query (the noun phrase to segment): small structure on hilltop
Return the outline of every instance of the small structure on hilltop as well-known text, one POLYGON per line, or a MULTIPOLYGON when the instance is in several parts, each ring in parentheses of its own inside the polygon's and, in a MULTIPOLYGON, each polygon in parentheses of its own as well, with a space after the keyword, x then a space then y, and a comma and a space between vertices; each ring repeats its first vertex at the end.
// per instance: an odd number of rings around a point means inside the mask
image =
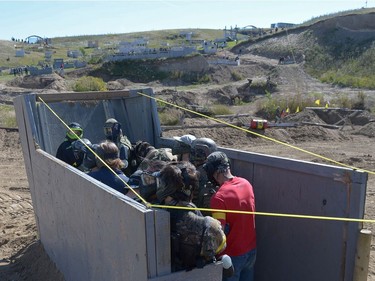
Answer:
POLYGON ((67 56, 73 58, 77 58, 83 56, 82 52, 79 50, 68 50, 67 52, 67 56))
POLYGON ((31 35, 27 37, 26 37, 24 41, 25 43, 29 44, 33 44, 48 45, 52 44, 52 39, 50 38, 44 38, 40 36, 36 35, 31 35))
POLYGON ((15 56, 18 57, 24 57, 25 56, 25 52, 24 49, 17 49, 15 53, 15 56))
POLYGON ((53 69, 57 69, 64 68, 64 59, 60 58, 56 58, 58 59, 54 59, 53 64, 53 69))
POLYGON ((191 40, 193 36, 193 32, 189 31, 181 31, 179 34, 180 37, 185 37, 186 40, 189 41, 191 40))
POLYGON ((89 40, 87 46, 89 48, 97 48, 99 47, 99 43, 98 40, 93 41, 89 40))
POLYGON ((120 42, 116 53, 108 56, 106 58, 107 61, 117 61, 135 59, 148 59, 171 58, 182 57, 197 52, 197 48, 193 46, 175 46, 169 47, 161 46, 158 48, 148 48, 149 43, 148 39, 144 38, 140 38, 131 42, 120 42))
POLYGON ((280 28, 282 29, 286 28, 290 28, 296 26, 296 24, 290 23, 279 22, 277 23, 272 23, 271 26, 272 29, 280 28))
POLYGON ((47 61, 51 61, 51 60, 53 53, 52 51, 46 51, 45 54, 45 60, 47 61))
POLYGON ((226 40, 231 41, 236 41, 237 39, 237 35, 239 28, 237 26, 234 28, 233 29, 231 25, 230 29, 224 28, 224 33, 223 35, 225 39, 226 37, 226 40))
POLYGON ((215 54, 217 51, 217 44, 213 43, 215 42, 209 41, 204 41, 202 45, 204 53, 207 54, 215 54))

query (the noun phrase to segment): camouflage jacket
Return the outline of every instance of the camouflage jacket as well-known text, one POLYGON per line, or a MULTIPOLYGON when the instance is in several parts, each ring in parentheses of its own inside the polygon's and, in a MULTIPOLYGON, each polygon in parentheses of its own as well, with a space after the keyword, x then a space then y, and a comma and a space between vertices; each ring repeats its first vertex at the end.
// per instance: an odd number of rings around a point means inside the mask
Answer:
MULTIPOLYGON (((193 211, 170 209, 169 211, 171 215, 171 235, 172 257, 172 267, 173 271, 185 269, 190 269, 196 267, 201 267, 214 260, 218 250, 222 251, 225 247, 225 235, 218 220, 208 216, 204 217, 199 211, 193 211)), ((194 207, 196 206, 192 203, 180 201, 180 202, 174 204, 175 206, 194 207)))

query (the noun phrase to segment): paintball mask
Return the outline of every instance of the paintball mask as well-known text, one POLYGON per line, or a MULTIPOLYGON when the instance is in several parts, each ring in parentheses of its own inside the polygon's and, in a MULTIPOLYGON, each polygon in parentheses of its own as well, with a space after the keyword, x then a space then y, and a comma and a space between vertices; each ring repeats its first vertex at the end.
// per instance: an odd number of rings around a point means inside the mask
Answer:
POLYGON ((88 151, 87 147, 88 145, 91 149, 92 144, 89 140, 85 138, 81 138, 72 142, 72 147, 75 158, 77 159, 81 158, 82 159, 87 152, 88 151))
POLYGON ((141 169, 139 169, 130 176, 130 181, 139 187, 139 193, 146 201, 151 202, 155 201, 156 197, 157 186, 160 185, 160 171, 166 164, 166 162, 158 160, 149 160, 147 159, 142 162, 143 166, 141 169))
POLYGON ((84 157, 83 162, 83 166, 88 170, 90 170, 96 166, 96 157, 94 153, 92 152, 93 150, 96 154, 96 151, 99 146, 98 144, 95 144, 91 145, 91 150, 86 149, 88 150, 87 151, 84 157))
POLYGON ((198 138, 192 142, 191 148, 190 161, 196 165, 198 165, 201 163, 205 162, 205 161, 208 156, 208 155, 217 150, 217 146, 215 142, 212 139, 208 138, 198 138))
POLYGON ((69 128, 72 130, 68 130, 66 134, 66 137, 70 140, 76 140, 80 138, 82 138, 83 134, 83 130, 80 124, 75 122, 69 124, 69 128))
POLYGON ((192 143, 196 138, 195 136, 187 134, 180 137, 173 137, 174 141, 172 149, 172 154, 177 155, 179 155, 192 152, 191 151, 191 147, 192 143))
POLYGON ((128 184, 131 185, 138 187, 139 193, 140 196, 145 200, 149 202, 150 202, 154 201, 156 193, 157 187, 160 181, 159 180, 160 173, 158 172, 148 172, 140 170, 138 170, 135 172, 130 176, 128 184))
POLYGON ((141 176, 141 183, 139 187, 139 191, 140 195, 147 201, 150 202, 154 200, 157 190, 157 189, 160 184, 160 172, 155 172, 151 173, 142 171, 141 176))
POLYGON ((121 128, 121 124, 115 119, 113 118, 109 118, 105 123, 104 127, 104 131, 106 138, 107 139, 114 142, 117 142, 121 136, 122 132, 121 128))

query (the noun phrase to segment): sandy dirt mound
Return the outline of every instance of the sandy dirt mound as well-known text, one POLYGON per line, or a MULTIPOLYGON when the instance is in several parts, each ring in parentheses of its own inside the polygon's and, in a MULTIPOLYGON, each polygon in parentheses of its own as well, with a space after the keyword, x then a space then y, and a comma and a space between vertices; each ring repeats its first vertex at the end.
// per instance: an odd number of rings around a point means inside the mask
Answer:
POLYGON ((14 87, 28 89, 53 89, 59 91, 67 91, 67 86, 64 78, 57 74, 53 73, 47 75, 47 74, 35 76, 31 75, 22 76, 18 76, 11 80, 6 83, 6 86, 10 87, 14 87))
POLYGON ((363 135, 368 137, 371 138, 375 138, 375 122, 370 122, 372 123, 369 123, 360 128, 355 132, 353 134, 359 135, 363 135))
POLYGON ((21 280, 40 281, 40 280, 47 281, 64 281, 64 277, 58 270, 53 262, 51 262, 42 245, 39 241, 26 244, 28 246, 14 256, 12 258, 12 262, 0 268, 0 279, 3 281, 12 281, 21 280))
POLYGON ((4 281, 33 280, 63 280, 58 272, 44 251, 42 246, 37 241, 37 231, 31 197, 28 185, 20 141, 18 132, 4 130, 0 128, 0 163, 1 173, 0 198, 0 280, 4 281))

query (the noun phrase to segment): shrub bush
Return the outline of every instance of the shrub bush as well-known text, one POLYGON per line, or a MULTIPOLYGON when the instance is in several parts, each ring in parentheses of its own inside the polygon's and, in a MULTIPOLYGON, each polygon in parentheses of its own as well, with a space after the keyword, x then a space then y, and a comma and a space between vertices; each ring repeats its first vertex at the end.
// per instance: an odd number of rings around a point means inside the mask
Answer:
POLYGON ((157 80, 162 80, 170 77, 168 72, 158 70, 158 60, 132 60, 126 61, 118 61, 105 63, 99 71, 102 73, 109 75, 113 77, 122 77, 127 79, 133 82, 140 83, 146 83, 157 80))
POLYGON ((302 111, 305 107, 322 107, 326 106, 327 102, 321 93, 312 93, 308 95, 297 94, 292 98, 272 98, 271 94, 268 91, 266 95, 267 99, 265 101, 263 100, 257 103, 257 115, 269 120, 275 120, 276 118, 275 114, 278 107, 282 110, 286 111, 289 113, 294 113, 302 111))
POLYGON ((161 125, 170 125, 170 126, 179 124, 181 119, 183 116, 183 112, 181 112, 181 110, 174 108, 164 108, 166 109, 162 112, 159 112, 158 114, 161 125))
POLYGON ((210 110, 214 115, 227 115, 232 114, 232 111, 230 110, 228 106, 221 104, 215 104, 217 105, 213 105, 210 110))
POLYGON ((17 127, 17 124, 15 115, 15 111, 13 106, 5 105, 0 105, 0 126, 12 128, 17 127))
POLYGON ((90 76, 86 76, 78 79, 75 83, 73 87, 74 91, 78 92, 93 91, 107 91, 106 84, 101 78, 98 78, 90 76))
POLYGON ((242 75, 239 73, 235 71, 232 71, 231 74, 232 79, 235 81, 239 81, 243 79, 244 79, 242 75))

